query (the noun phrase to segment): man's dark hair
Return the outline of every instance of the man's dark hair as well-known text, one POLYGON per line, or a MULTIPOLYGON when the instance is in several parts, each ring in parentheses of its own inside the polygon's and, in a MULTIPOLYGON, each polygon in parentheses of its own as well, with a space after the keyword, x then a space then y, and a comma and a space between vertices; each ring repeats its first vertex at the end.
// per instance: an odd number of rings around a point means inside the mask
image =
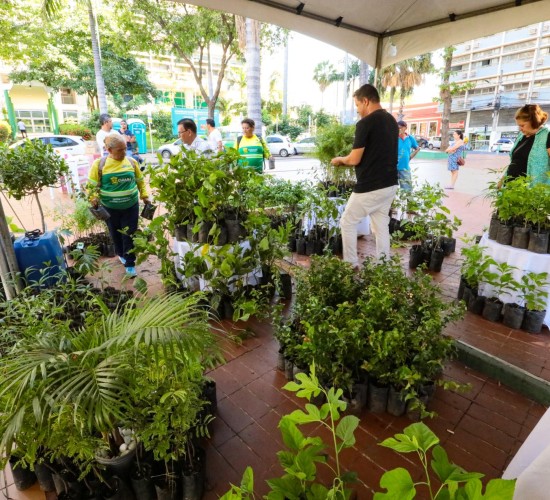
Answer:
POLYGON ((366 99, 375 103, 379 103, 380 99, 379 94, 377 90, 373 85, 369 84, 365 84, 354 92, 354 97, 359 100, 366 99))
POLYGON ((103 113, 105 114, 100 114, 99 119, 100 124, 101 126, 111 120, 111 116, 109 114, 103 113))
POLYGON ((185 118, 177 122, 177 125, 182 125, 185 131, 186 130, 191 130, 196 136, 197 132, 197 128, 196 124, 193 119, 185 118))
POLYGON ((253 119, 249 118, 246 118, 241 121, 241 124, 245 124, 245 123, 249 125, 250 127, 254 129, 255 127, 255 123, 253 119))
POLYGON ((215 123, 214 119, 210 118, 207 118, 206 120, 206 124, 212 127, 215 127, 215 123))

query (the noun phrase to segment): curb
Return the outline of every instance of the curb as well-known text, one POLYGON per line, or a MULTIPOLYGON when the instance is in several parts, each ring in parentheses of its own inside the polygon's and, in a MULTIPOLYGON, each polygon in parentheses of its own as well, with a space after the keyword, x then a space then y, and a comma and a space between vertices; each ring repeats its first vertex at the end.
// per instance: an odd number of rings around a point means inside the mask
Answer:
POLYGON ((475 347, 460 340, 455 340, 458 351, 458 359, 467 366, 477 370, 499 381, 508 387, 525 396, 545 406, 550 406, 550 382, 528 372, 499 358, 485 352, 475 347))

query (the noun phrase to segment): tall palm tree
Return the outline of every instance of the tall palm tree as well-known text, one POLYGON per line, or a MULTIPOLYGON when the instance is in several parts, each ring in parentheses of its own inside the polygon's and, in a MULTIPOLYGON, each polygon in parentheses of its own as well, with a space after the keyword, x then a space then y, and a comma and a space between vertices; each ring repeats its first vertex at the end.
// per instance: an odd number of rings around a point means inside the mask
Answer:
POLYGON ((333 65, 328 61, 323 61, 318 63, 314 69, 313 79, 319 86, 321 93, 321 109, 323 106, 324 92, 335 80, 337 76, 336 71, 333 65))
POLYGON ((384 89, 390 88, 389 103, 389 108, 388 110, 390 114, 393 112, 393 103, 395 96, 396 90, 399 84, 399 78, 397 66, 395 63, 386 67, 381 70, 380 79, 380 86, 384 89))
POLYGON ((449 126, 452 101, 452 93, 450 81, 453 53, 456 47, 452 46, 444 48, 444 65, 441 83, 440 86, 440 101, 443 105, 442 116, 441 139, 441 145, 440 149, 443 151, 449 146, 449 126))
MULTIPOLYGON (((91 0, 79 0, 80 3, 87 8, 88 14, 93 56, 94 64, 94 70, 96 82, 98 103, 100 113, 107 113, 107 104, 105 86, 102 70, 99 40, 97 29, 97 22, 93 7, 91 0)), ((44 0, 43 8, 47 17, 51 19, 63 9, 65 5, 62 0, 44 0)))
POLYGON ((400 105, 398 115, 398 120, 403 119, 404 113, 405 98, 411 94, 414 88, 422 83, 426 74, 433 72, 434 68, 431 59, 431 54, 430 53, 402 61, 397 65, 398 71, 398 78, 400 90, 400 105))

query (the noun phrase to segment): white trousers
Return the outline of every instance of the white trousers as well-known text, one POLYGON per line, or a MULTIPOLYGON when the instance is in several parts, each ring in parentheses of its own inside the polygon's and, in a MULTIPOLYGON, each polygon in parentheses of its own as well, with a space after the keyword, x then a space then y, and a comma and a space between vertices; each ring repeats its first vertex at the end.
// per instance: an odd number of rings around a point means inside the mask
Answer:
POLYGON ((390 256, 389 211, 393 200, 397 192, 398 186, 393 186, 366 193, 352 193, 347 203, 341 219, 340 224, 343 242, 343 259, 354 266, 358 265, 357 246, 357 225, 365 216, 370 216, 371 224, 376 240, 376 255, 379 259, 382 255, 390 256))

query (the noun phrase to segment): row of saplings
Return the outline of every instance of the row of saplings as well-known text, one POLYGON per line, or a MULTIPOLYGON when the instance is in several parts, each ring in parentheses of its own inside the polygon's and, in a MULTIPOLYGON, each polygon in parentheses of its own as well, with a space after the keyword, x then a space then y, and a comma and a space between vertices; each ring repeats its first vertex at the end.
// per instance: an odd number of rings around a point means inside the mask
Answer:
POLYGON ((167 295, 150 298, 120 292, 114 309, 108 305, 113 299, 113 293, 106 294, 81 280, 73 280, 67 276, 50 289, 26 288, 8 304, 3 302, 3 327, 0 339, 3 362, 0 384, 0 449, 5 463, 9 461, 17 488, 26 489, 38 478, 42 489, 57 492, 59 499, 201 499, 204 476, 204 453, 200 446, 200 438, 208 434, 208 426, 215 408, 215 385, 204 376, 205 370, 218 361, 219 356, 201 293, 189 296, 167 295), (71 313, 67 314, 66 303, 72 303, 71 313))
POLYGON ((299 272, 295 302, 289 317, 280 317, 275 334, 280 344, 279 369, 285 369, 288 378, 315 362, 318 376, 325 385, 343 389, 351 407, 359 411, 366 405, 373 412, 387 412, 399 416, 407 411, 413 419, 426 414, 426 407, 438 384, 448 388, 456 385, 440 380, 443 363, 455 353, 454 341, 441 333, 446 325, 461 318, 464 311, 463 306, 442 301, 439 290, 430 277, 419 271, 408 277, 404 271, 398 257, 379 263, 368 258, 358 274, 348 264, 334 257, 312 257, 311 268, 299 272))
POLYGON ((489 194, 492 199, 492 204, 495 210, 491 218, 488 234, 489 239, 494 240, 500 244, 507 245, 541 254, 550 253, 550 220, 547 216, 550 212, 550 184, 540 183, 533 183, 533 179, 528 177, 522 177, 505 181, 500 189, 490 189, 489 194))
POLYGON ((506 262, 498 262, 486 253, 483 246, 476 244, 472 244, 461 249, 464 258, 461 270, 461 279, 457 297, 463 300, 470 312, 481 315, 489 321, 498 322, 502 321, 504 325, 516 329, 522 329, 530 333, 540 333, 543 325, 547 310, 547 302, 550 289, 550 280, 547 272, 524 272, 506 262), (509 297, 509 302, 503 302, 500 297, 509 297))

